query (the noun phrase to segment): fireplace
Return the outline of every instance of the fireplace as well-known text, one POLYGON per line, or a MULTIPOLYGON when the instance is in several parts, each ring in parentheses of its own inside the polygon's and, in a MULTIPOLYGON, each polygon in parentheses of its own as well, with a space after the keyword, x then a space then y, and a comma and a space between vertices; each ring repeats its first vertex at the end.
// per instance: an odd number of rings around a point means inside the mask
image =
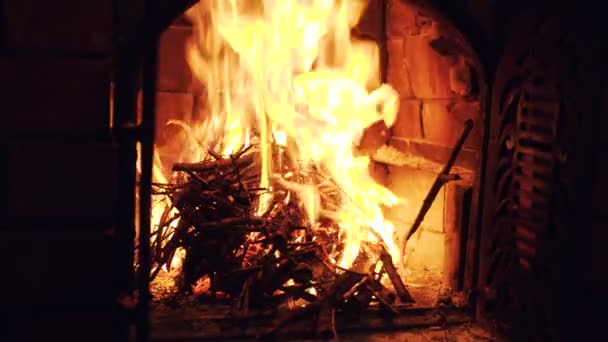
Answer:
MULTIPOLYGON (((205 297, 228 296, 228 302, 244 301, 248 303, 230 313, 234 316, 248 315, 280 306, 265 307, 260 301, 295 301, 299 296, 283 294, 286 288, 296 288, 288 266, 279 266, 312 247, 319 247, 328 257, 324 262, 343 267, 334 282, 355 271, 365 272, 355 261, 364 254, 372 266, 383 267, 378 245, 392 255, 391 270, 377 284, 388 296, 372 291, 367 301, 363 298, 367 289, 356 281, 343 291, 353 292, 351 299, 339 299, 337 312, 349 311, 341 304, 369 306, 369 299, 396 312, 426 310, 432 315, 439 306, 454 306, 466 311, 471 281, 465 280, 466 268, 474 268, 475 261, 466 262, 467 248, 475 248, 475 241, 469 243, 469 231, 473 237, 477 229, 469 220, 476 211, 473 199, 478 193, 483 124, 481 113, 483 95, 480 65, 472 48, 450 23, 405 3, 372 1, 363 9, 333 7, 331 16, 343 10, 360 17, 352 30, 351 45, 336 47, 350 49, 355 57, 361 46, 368 49, 365 63, 345 67, 378 69, 370 77, 372 97, 395 93, 393 119, 382 121, 380 116, 366 124, 362 137, 346 143, 358 146, 354 151, 369 158, 363 174, 370 173, 372 185, 387 190, 401 202, 394 204, 380 201, 383 218, 393 228, 387 233, 380 227, 373 228, 377 237, 362 238, 359 252, 349 262, 345 257, 349 242, 339 241, 341 235, 350 236, 359 234, 351 231, 354 221, 329 238, 337 240, 327 244, 314 242, 326 236, 317 233, 340 222, 329 213, 320 215, 308 222, 297 217, 309 214, 308 191, 319 191, 320 210, 340 215, 366 204, 356 198, 359 192, 372 196, 366 189, 343 182, 339 177, 347 177, 321 157, 324 176, 338 184, 327 191, 323 182, 302 177, 297 182, 287 178, 306 166, 280 166, 291 162, 289 158, 306 158, 306 148, 300 143, 298 155, 289 155, 288 145, 279 145, 274 139, 270 148, 273 174, 282 178, 269 186, 280 189, 267 194, 280 198, 282 182, 289 182, 288 194, 299 198, 287 205, 274 203, 275 208, 257 216, 234 216, 232 204, 224 207, 206 198, 189 198, 189 188, 200 188, 199 192, 213 193, 227 184, 215 185, 215 179, 235 171, 242 181, 232 181, 239 191, 226 190, 219 196, 247 202, 241 185, 255 201, 245 207, 260 207, 263 195, 254 193, 264 180, 248 181, 250 173, 240 174, 239 168, 261 167, 260 157, 249 153, 247 139, 260 139, 259 122, 250 128, 258 132, 238 142, 244 147, 212 147, 212 157, 199 145, 193 147, 189 142, 193 135, 198 143, 217 132, 196 135, 196 130, 214 121, 222 107, 215 92, 221 91, 215 79, 205 81, 197 68, 206 50, 197 44, 204 38, 201 26, 209 31, 209 9, 196 7, 172 23, 160 37, 156 107, 154 165, 151 222, 152 324, 158 319, 160 336, 175 334, 175 329, 162 328, 168 321, 184 319, 177 313, 172 315, 166 303, 179 307, 174 296, 182 296, 182 306, 194 305, 182 295, 196 296, 201 311, 214 302, 205 297), (283 248, 277 246, 275 233, 259 232, 252 221, 268 217, 270 230, 281 231, 286 228, 277 221, 288 219, 272 212, 299 202, 288 221, 300 220, 310 238, 290 228, 283 248), (234 280, 227 274, 240 273, 267 285, 255 295, 255 287, 243 279, 234 280), (244 238, 247 234, 219 233, 211 226, 226 230, 252 229, 259 244, 244 238), (168 204, 185 197, 190 199, 172 212, 168 204), (217 243, 187 242, 200 234, 217 243), (277 266, 254 277, 255 268, 267 269, 272 261, 277 266), (243 160, 249 157, 256 159, 253 166, 243 160), (199 249, 203 246, 213 251, 208 255, 199 249), (238 267, 231 263, 231 259, 242 259, 238 267), (195 151, 196 157, 189 157, 185 151, 195 151), (253 248, 263 249, 250 257, 253 248), (277 276, 286 278, 275 285, 277 276), (268 295, 269 291, 280 292, 275 296, 268 295), (406 236, 410 239, 403 253, 406 236), (334 194, 330 200, 324 190, 334 194), (263 257, 266 261, 247 261, 263 257), (234 238, 241 242, 231 246, 234 238), (222 255, 219 261, 212 254, 222 255)), ((257 71, 246 69, 250 57, 245 49, 239 57, 244 60, 229 77, 247 75, 242 86, 252 93, 261 90, 251 86, 248 76, 257 71)), ((338 139, 349 130, 350 122, 363 112, 349 112, 345 120, 339 117, 339 109, 331 113, 345 128, 332 129, 330 139, 338 139)), ((293 267, 319 268, 317 254, 295 260, 293 267)), ((324 275, 314 275, 306 299, 313 302, 317 292, 333 290, 315 285, 324 275)), ((286 135, 296 143, 304 138, 304 145, 315 145, 293 130, 286 135)), ((244 106, 236 90, 229 100, 234 107, 244 106)), ((292 124, 287 120, 270 119, 269 127, 292 124)), ((263 72, 275 74, 274 65, 258 65, 263 72)), ((319 10, 320 5, 301 6, 300 11, 319 10)), ((266 4, 266 11, 282 11, 281 7, 266 4)), ((298 19, 296 8, 282 14, 298 19)), ((265 89, 267 97, 277 96, 275 89, 265 89)), ((228 42, 235 38, 224 32, 220 37, 228 42)), ((217 21, 222 21, 219 6, 214 13, 217 21)), ((229 31, 227 21, 216 29, 229 31)), ((269 25, 282 25, 278 20, 268 19, 269 25)), ((320 59, 328 51, 322 50, 313 58, 320 59)), ((243 20, 241 29, 248 33, 247 22, 243 20)), ((221 77, 222 73, 212 69, 206 71, 221 77)), ((220 137, 208 143, 220 145, 220 137)), ((310 71, 306 77, 321 77, 310 71)), ((322 130, 323 126, 315 126, 311 132, 322 130)), ((345 158, 337 153, 329 158, 345 158)), ((255 37, 263 43, 264 34, 255 37)), ((307 130, 304 121, 298 129, 307 130)), ((216 62, 208 56, 207 64, 216 62)), ((279 58, 272 64, 285 62, 279 58)), ((314 313, 308 319, 317 319, 314 313)))
MULTIPOLYGON (((356 141, 359 154, 368 157, 366 169, 373 181, 402 201, 392 206, 381 205, 382 218, 394 228, 390 235, 360 238, 377 267, 370 271, 376 286, 359 310, 343 297, 327 311, 318 292, 307 297, 303 318, 288 319, 279 328, 266 316, 235 320, 233 304, 242 291, 209 290, 212 272, 187 282, 178 297, 173 274, 180 271, 180 259, 161 265, 155 257, 154 228, 160 221, 153 208, 158 198, 158 166, 164 167, 166 183, 176 182, 170 170, 177 163, 197 163, 201 160, 177 160, 185 125, 191 127, 213 116, 208 86, 194 75, 184 47, 198 27, 185 14, 195 1, 131 3, 95 1, 98 16, 91 21, 78 14, 81 5, 65 0, 46 9, 6 1, 0 14, 8 19, 2 29, 1 68, 8 72, 4 88, 8 127, 3 155, 8 160, 5 205, 8 210, 2 242, 10 274, 26 274, 25 278, 3 284, 4 302, 3 311, 12 323, 7 334, 20 340, 37 339, 43 332, 63 339, 146 340, 253 338, 270 327, 277 336, 324 337, 429 327, 446 328, 466 321, 484 325, 487 330, 516 339, 561 339, 578 329, 580 306, 589 300, 582 294, 604 282, 597 272, 586 274, 599 266, 605 216, 602 204, 605 112, 604 50, 596 40, 584 44, 580 38, 598 35, 594 10, 580 16, 571 5, 477 3, 470 0, 463 8, 437 1, 369 1, 350 36, 375 45, 378 74, 368 93, 385 83, 398 94, 398 110, 393 120, 370 122, 356 141), (373 249, 382 242, 387 250, 392 242, 398 252, 379 263, 383 252, 373 249), (400 249, 412 226, 416 227, 403 254, 400 249), (24 94, 38 94, 42 100, 30 101, 24 94)), ((359 278, 342 295, 363 293, 363 278, 359 278)), ((273 312, 273 319, 291 317, 294 303, 287 311, 273 312)), ((329 283, 336 283, 339 275, 354 271, 348 262, 329 283)), ((340 253, 327 260, 330 268, 339 264, 340 253)), ((291 238, 287 244, 317 241, 291 238)), ((307 206, 301 206, 297 215, 306 216, 307 206)), ((291 196, 304 196, 292 190, 291 196)))

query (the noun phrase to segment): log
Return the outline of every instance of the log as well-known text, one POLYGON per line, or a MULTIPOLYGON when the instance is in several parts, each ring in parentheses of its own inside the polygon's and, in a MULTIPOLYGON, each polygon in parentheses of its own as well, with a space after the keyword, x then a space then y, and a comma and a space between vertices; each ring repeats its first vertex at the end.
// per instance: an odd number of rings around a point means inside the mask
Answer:
POLYGON ((373 294, 371 290, 366 286, 362 286, 352 298, 351 301, 355 303, 356 303, 356 309, 359 311, 366 309, 369 305, 372 300, 373 296, 373 294))
POLYGON ((204 172, 215 170, 222 168, 230 168, 235 166, 239 168, 243 168, 248 166, 254 163, 255 159, 255 153, 250 153, 238 158, 223 158, 218 160, 197 162, 195 163, 175 163, 172 168, 173 171, 177 171, 204 172))
POLYGON ((331 301, 334 304, 343 299, 345 294, 355 286, 361 280, 367 275, 353 272, 344 272, 337 277, 334 281, 330 289, 325 293, 324 297, 331 301))
POLYGON ((344 295, 345 305, 345 310, 352 313, 356 313, 361 311, 368 307, 373 297, 373 294, 366 285, 369 277, 372 277, 369 275, 363 278, 344 295))
POLYGON ((296 265, 292 261, 287 258, 279 261, 270 260, 264 264, 262 277, 257 282, 261 288, 260 293, 272 294, 276 290, 282 287, 285 282, 292 277, 292 273, 296 265))
POLYGON ((405 265, 404 257, 408 241, 410 240, 412 236, 416 233, 424 219, 426 214, 430 208, 441 188, 447 180, 452 179, 449 175, 452 168, 465 142, 473 127, 473 120, 469 119, 465 121, 464 128, 459 138, 455 144, 448 160, 441 171, 436 178, 425 198, 412 226, 407 234, 404 238, 401 245, 401 264, 405 265))
POLYGON ((296 283, 306 283, 310 282, 313 278, 313 271, 311 266, 307 263, 302 262, 297 264, 293 270, 292 275, 292 277, 296 283))
MULTIPOLYGON (((239 317, 249 317, 259 311, 277 310, 289 300, 305 299, 310 305, 294 309, 278 318, 275 325, 263 334, 267 337, 299 317, 310 315, 316 324, 312 331, 324 339, 336 337, 335 316, 337 308, 348 301, 363 309, 367 307, 374 296, 385 306, 391 308, 396 296, 371 276, 380 256, 376 250, 360 253, 351 270, 344 270, 332 264, 326 250, 334 241, 336 223, 330 218, 325 219, 319 228, 313 232, 304 222, 305 215, 293 196, 287 201, 290 191, 279 184, 273 187, 274 203, 260 218, 254 214, 257 196, 268 189, 255 189, 259 184, 259 153, 242 151, 228 158, 211 153, 209 159, 198 163, 178 163, 173 166, 174 171, 185 172, 175 177, 175 183, 167 185, 164 189, 181 216, 179 227, 166 245, 154 251, 166 262, 170 262, 172 252, 178 247, 186 248, 186 259, 183 264, 182 277, 182 289, 186 290, 202 276, 213 277, 213 291, 225 292, 234 301, 233 314, 239 317), (312 283, 320 295, 314 295, 306 292, 312 283), (258 235, 253 238, 250 233, 255 231, 258 235), (303 229, 310 229, 305 232, 296 232, 303 229), (285 283, 292 278, 294 282, 285 283)), ((335 183, 314 170, 293 170, 293 181, 320 186, 325 206, 339 202, 340 194, 335 183)), ((371 134, 374 129, 387 129, 381 123, 370 126, 367 133, 371 134)), ((375 148, 377 141, 365 148, 375 148)))
POLYGON ((294 300, 303 299, 311 303, 317 301, 318 297, 310 293, 306 292, 306 290, 307 286, 288 286, 280 288, 288 295, 291 296, 294 300))
MULTIPOLYGON (((232 218, 227 218, 217 221, 201 223, 196 225, 196 228, 200 230, 211 229, 228 229, 237 227, 250 226, 263 226, 266 222, 263 218, 251 217, 242 218, 241 216, 232 218)), ((253 231, 256 229, 247 229, 253 231)))
POLYGON ((280 317, 280 318, 273 327, 266 330, 259 338, 266 338, 270 337, 287 324, 302 316, 319 311, 321 307, 329 305, 330 307, 334 308, 337 303, 343 299, 344 294, 359 282, 365 275, 353 272, 344 272, 337 277, 326 292, 322 295, 320 299, 304 307, 297 308, 289 313, 280 317))
POLYGON ((378 300, 383 306, 394 314, 399 314, 399 311, 393 306, 395 299, 395 295, 385 287, 377 280, 369 277, 366 284, 367 286, 378 300))
POLYGON ((384 251, 380 255, 380 259, 382 262, 383 266, 386 271, 388 276, 392 283, 399 298, 402 303, 414 303, 415 301, 406 288, 393 263, 391 255, 388 252, 384 251))

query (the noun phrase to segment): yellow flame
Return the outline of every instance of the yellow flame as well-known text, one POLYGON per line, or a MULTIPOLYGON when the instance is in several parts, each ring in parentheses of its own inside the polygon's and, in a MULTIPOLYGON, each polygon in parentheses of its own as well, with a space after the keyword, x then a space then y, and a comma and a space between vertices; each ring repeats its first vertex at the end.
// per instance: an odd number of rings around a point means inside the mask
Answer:
MULTIPOLYGON (((393 206, 398 200, 394 194, 374 181, 368 171, 369 157, 356 156, 355 150, 366 127, 381 119, 390 126, 396 118, 398 95, 390 86, 381 84, 379 74, 379 49, 373 41, 357 40, 350 37, 350 30, 357 22, 366 5, 364 0, 210 0, 199 3, 187 12, 194 24, 194 33, 186 48, 188 61, 193 73, 206 87, 209 115, 204 121, 189 128, 194 148, 185 150, 180 160, 198 161, 209 147, 224 155, 235 152, 241 146, 250 144, 257 137, 261 154, 261 187, 269 188, 275 182, 296 193, 303 204, 312 227, 322 212, 319 190, 313 185, 295 183, 283 175, 273 175, 271 142, 285 147, 284 152, 302 166, 314 164, 325 176, 334 180, 343 192, 340 206, 330 215, 337 219, 347 243, 339 266, 348 267, 357 255, 362 241, 384 242, 394 257, 398 254, 393 238, 393 225, 383 218, 382 206, 393 206)), ((271 196, 271 192, 260 201, 258 213, 262 213, 271 196)))

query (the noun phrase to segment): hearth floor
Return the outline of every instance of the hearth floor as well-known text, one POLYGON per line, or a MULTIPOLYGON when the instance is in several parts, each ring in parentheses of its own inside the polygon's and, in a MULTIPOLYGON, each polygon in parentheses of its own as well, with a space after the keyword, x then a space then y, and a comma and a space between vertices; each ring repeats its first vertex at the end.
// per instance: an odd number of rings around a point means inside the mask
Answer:
MULTIPOLYGON (((503 341, 492 334, 480 326, 473 323, 465 323, 460 325, 445 327, 434 327, 415 329, 404 331, 345 334, 340 334, 339 338, 344 341, 361 342, 455 342, 473 342, 496 341, 503 341)), ((317 340, 301 340, 313 342, 317 340)))
MULTIPOLYGON (((336 328, 340 337, 349 336, 347 340, 378 341, 390 338, 397 341, 484 341, 476 337, 485 338, 480 329, 470 324, 470 316, 466 311, 466 299, 460 294, 449 290, 440 283, 428 283, 424 286, 407 286, 416 303, 396 307, 400 313, 389 318, 376 306, 372 306, 358 314, 340 312, 336 314, 336 328)), ((152 337, 154 341, 186 341, 249 340, 258 338, 277 324, 280 318, 292 312, 286 308, 272 314, 260 315, 237 319, 232 316, 230 306, 219 298, 196 299, 192 296, 176 296, 173 290, 173 282, 163 275, 151 285, 154 298, 151 308, 152 337)), ((274 333, 278 340, 307 340, 304 338, 314 336, 316 325, 316 314, 309 314, 291 321, 274 333)))
MULTIPOLYGON (((344 327, 338 321, 338 337, 332 341, 351 341, 392 342, 400 341, 421 342, 433 341, 446 342, 507 341, 497 337, 479 325, 462 316, 457 316, 452 313, 447 315, 445 322, 440 322, 429 318, 399 319, 400 326, 388 325, 384 328, 377 326, 369 328, 374 322, 366 322, 358 326, 353 321, 348 327, 344 327)), ((314 319, 310 318, 307 322, 298 322, 284 328, 271 338, 259 335, 259 330, 240 327, 227 323, 223 324, 213 320, 201 319, 196 322, 191 320, 185 320, 180 323, 169 324, 152 320, 152 341, 156 342, 175 341, 248 341, 263 340, 286 341, 305 341, 309 342, 322 341, 321 339, 314 337, 314 319)))
MULTIPOLYGON (((309 315, 293 320, 271 335, 265 334, 276 325, 277 320, 290 312, 284 311, 278 314, 237 320, 229 315, 230 309, 228 305, 192 305, 176 307, 169 307, 158 303, 152 305, 151 321, 152 331, 152 338, 155 342, 174 341, 216 341, 220 340, 241 341, 254 340, 271 336, 276 340, 315 341, 316 315, 309 315)), ((375 307, 371 307, 359 314, 352 315, 346 312, 336 313, 336 330, 342 340, 372 341, 382 341, 390 339, 394 341, 490 341, 494 339, 480 328, 471 324, 470 315, 461 308, 441 306, 428 308, 407 306, 398 307, 400 314, 388 317, 375 307)))

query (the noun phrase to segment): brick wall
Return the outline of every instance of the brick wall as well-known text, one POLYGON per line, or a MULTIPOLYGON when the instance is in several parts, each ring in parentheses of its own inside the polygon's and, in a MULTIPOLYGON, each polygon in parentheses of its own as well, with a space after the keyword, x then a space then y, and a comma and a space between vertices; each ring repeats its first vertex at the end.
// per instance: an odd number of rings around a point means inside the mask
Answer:
POLYGON ((392 145, 402 151, 420 155, 435 161, 443 163, 447 154, 462 131, 464 121, 469 118, 474 120, 475 125, 456 164, 470 168, 476 164, 481 143, 482 124, 480 119, 479 96, 475 90, 470 56, 460 53, 459 49, 451 46, 457 44, 450 35, 447 23, 440 23, 397 0, 389 0, 388 4, 386 26, 388 63, 387 64, 387 81, 399 92, 401 101, 399 114, 396 122, 392 129, 392 145))
MULTIPOLYGON (((455 169, 466 179, 455 184, 448 185, 441 189, 421 226, 419 237, 415 236, 407 246, 416 250, 408 263, 410 270, 430 270, 435 281, 444 281, 453 286, 458 286, 460 237, 458 232, 466 228, 457 226, 463 222, 462 217, 469 214, 463 211, 463 195, 472 188, 480 157, 482 126, 479 97, 470 57, 465 52, 470 50, 462 45, 461 40, 454 36, 450 23, 440 22, 415 8, 397 0, 387 0, 385 27, 386 41, 386 81, 396 89, 400 96, 400 107, 396 122, 391 128, 391 138, 388 144, 404 153, 424 158, 441 166, 447 161, 454 144, 462 132, 465 120, 472 119, 475 125, 457 160, 455 169)), ((406 201, 386 211, 386 216, 397 224, 396 239, 401 240, 412 224, 437 174, 438 169, 418 168, 403 166, 390 166, 386 183, 396 193, 406 201)))
POLYGON ((113 275, 113 207, 117 174, 116 163, 116 147, 112 142, 109 129, 110 113, 109 105, 113 32, 112 1, 104 0, 83 1, 63 0, 44 2, 29 0, 8 0, 0 3, 3 27, 0 31, 0 102, 2 106, 2 139, 0 143, 0 158, 4 162, 0 205, 5 214, 0 226, 0 256, 5 266, 0 284, 0 316, 4 322, 0 337, 4 340, 110 340, 112 331, 113 275))
POLYGON ((178 142, 182 141, 183 130, 175 126, 166 125, 169 120, 182 120, 188 122, 196 122, 204 119, 206 110, 204 89, 193 75, 186 59, 186 43, 192 34, 192 27, 190 21, 182 16, 174 21, 172 25, 161 35, 159 51, 159 69, 158 76, 156 142, 161 159, 164 165, 170 165, 174 158, 184 147, 178 142))
MULTIPOLYGON (((420 16, 399 2, 386 1, 376 0, 370 2, 352 33, 356 38, 374 40, 379 45, 386 79, 398 90, 402 99, 398 119, 393 127, 391 145, 405 152, 422 155, 442 164, 447 159, 452 145, 459 135, 465 118, 473 118, 477 124, 457 165, 472 169, 476 167, 480 140, 479 103, 472 89, 471 75, 465 56, 455 55, 443 56, 432 47, 430 43, 445 35, 441 26, 429 18, 420 16), (388 40, 383 39, 386 33, 388 40)), ((186 61, 184 44, 192 32, 187 20, 182 19, 174 23, 161 37, 157 129, 156 134, 161 156, 168 164, 179 147, 170 144, 180 131, 164 125, 168 119, 190 119, 201 116, 197 110, 205 105, 186 61)), ((426 170, 415 170, 402 167, 380 167, 376 162, 371 170, 374 176, 408 199, 407 208, 400 206, 386 212, 407 226, 411 223, 435 176, 434 172, 426 170)), ((424 240, 430 239, 437 246, 430 257, 421 257, 421 266, 441 269, 444 259, 444 191, 442 190, 425 223, 424 240)))
POLYGON ((390 129, 389 145, 406 154, 426 158, 433 167, 411 167, 394 165, 385 157, 371 163, 370 172, 377 181, 390 189, 405 201, 385 211, 385 216, 396 225, 395 240, 400 241, 409 230, 437 174, 437 165, 441 165, 447 161, 453 145, 462 132, 464 121, 471 118, 476 124, 457 161, 456 166, 465 180, 448 185, 441 189, 421 226, 420 232, 408 243, 408 251, 415 250, 408 258, 408 282, 420 282, 428 284, 443 282, 455 288, 461 286, 461 233, 468 222, 464 217, 468 215, 469 205, 464 196, 470 193, 473 181, 473 170, 477 169, 479 160, 482 128, 479 101, 469 63, 470 57, 460 53, 444 25, 420 14, 412 7, 406 6, 403 1, 391 0, 372 0, 352 33, 356 37, 376 40, 381 49, 383 78, 397 90, 401 99, 400 108, 396 122, 390 129))

